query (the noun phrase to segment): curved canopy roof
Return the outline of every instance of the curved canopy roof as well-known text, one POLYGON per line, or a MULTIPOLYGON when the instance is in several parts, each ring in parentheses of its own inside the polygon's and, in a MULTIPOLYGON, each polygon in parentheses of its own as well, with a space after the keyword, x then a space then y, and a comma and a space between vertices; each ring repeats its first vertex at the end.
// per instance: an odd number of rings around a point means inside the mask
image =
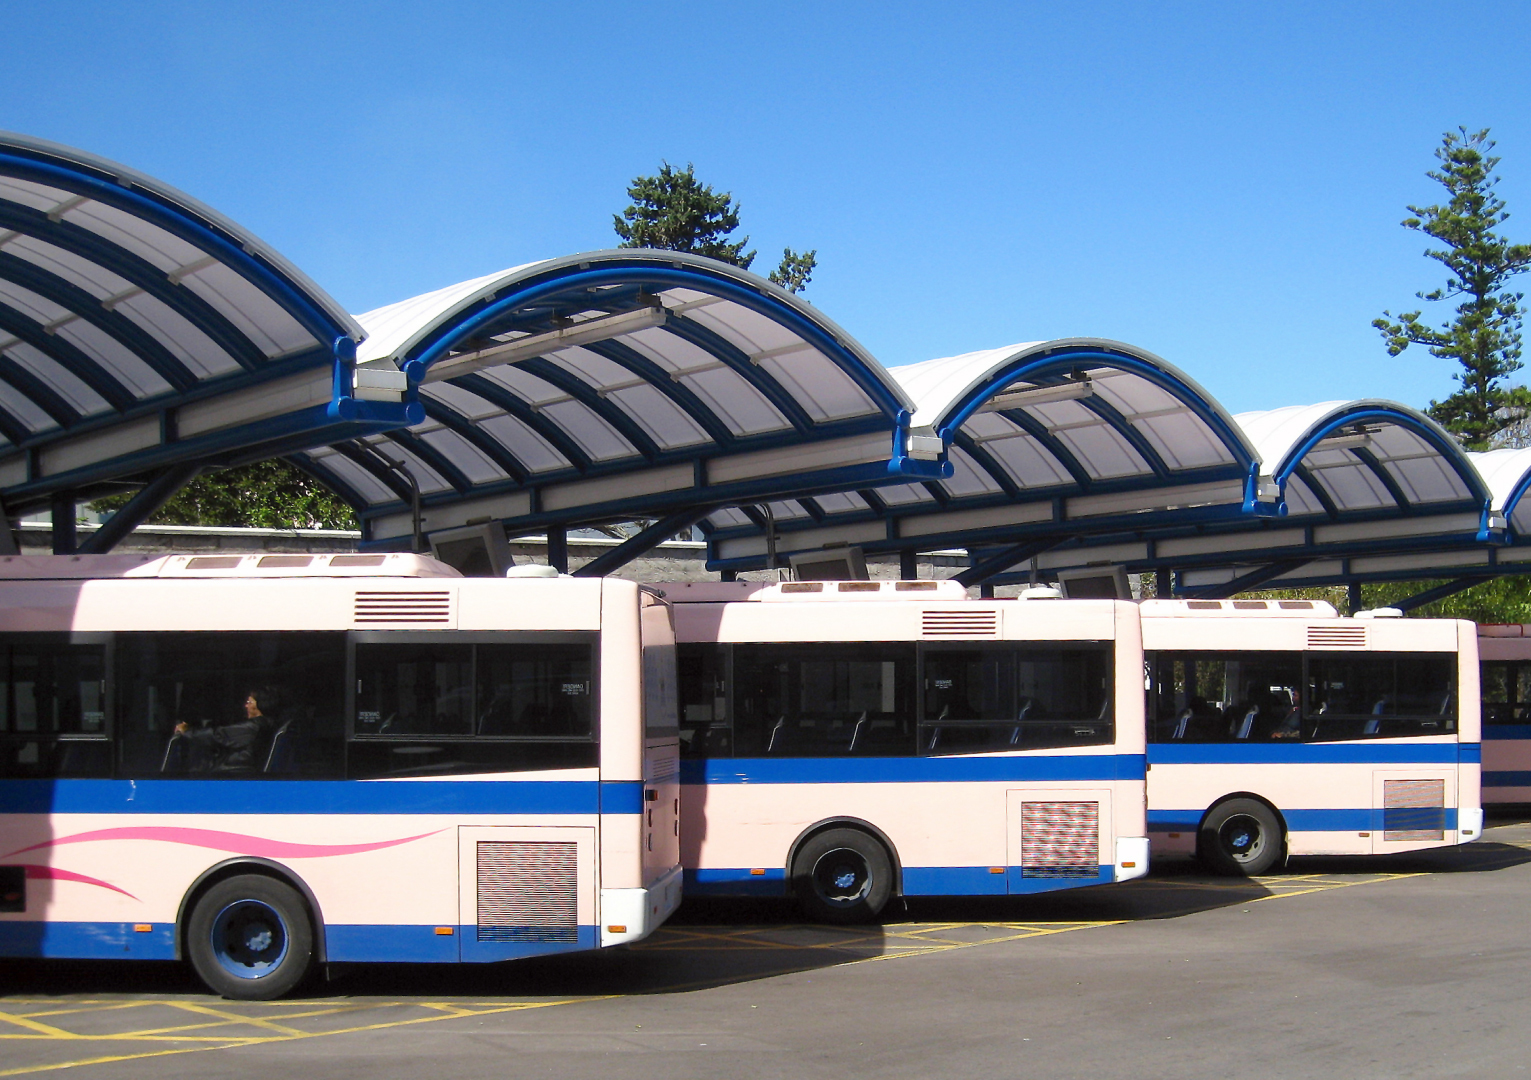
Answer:
POLYGON ((106 479, 141 477, 177 461, 217 462, 224 451, 261 456, 287 448, 282 439, 298 429, 289 414, 307 409, 303 423, 313 428, 341 394, 335 372, 363 332, 331 298, 256 237, 189 196, 134 170, 74 149, 13 134, 0 134, 0 492, 10 513, 62 491, 84 494, 106 479))
POLYGON ((794 295, 737 268, 689 255, 634 249, 591 253, 511 268, 360 315, 369 336, 357 357, 361 369, 403 370, 418 389, 426 418, 408 429, 301 454, 302 463, 349 495, 361 507, 369 542, 386 545, 410 535, 412 521, 393 462, 407 469, 420 485, 428 532, 488 518, 524 529, 661 514, 766 498, 788 491, 836 490, 908 476, 940 478, 939 454, 909 455, 907 431, 912 402, 899 384, 840 328, 794 295))
MULTIPOLYGON (((1105 339, 1073 338, 1021 344, 894 368, 891 373, 916 403, 912 423, 915 434, 936 433, 948 447, 952 476, 938 482, 896 485, 824 499, 772 504, 780 552, 809 550, 827 543, 859 543, 873 551, 1019 541, 1023 538, 1117 530, 1151 510, 1158 521, 1259 513, 1272 508, 1260 503, 1256 450, 1225 410, 1183 372, 1148 352, 1105 339)), ((732 508, 710 516, 715 565, 747 567, 765 552, 758 515, 732 508)))

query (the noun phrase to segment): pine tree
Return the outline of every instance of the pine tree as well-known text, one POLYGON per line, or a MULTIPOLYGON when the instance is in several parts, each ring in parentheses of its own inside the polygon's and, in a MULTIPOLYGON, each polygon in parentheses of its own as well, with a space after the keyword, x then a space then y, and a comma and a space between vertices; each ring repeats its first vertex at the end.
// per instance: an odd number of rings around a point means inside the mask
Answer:
POLYGON ((796 253, 790 248, 785 248, 779 267, 769 275, 769 280, 794 294, 801 292, 807 285, 816 266, 816 249, 800 254, 796 253))
POLYGON ((729 192, 715 193, 711 186, 696 180, 692 163, 678 171, 663 161, 658 175, 636 177, 626 191, 632 202, 622 214, 613 216, 614 229, 622 240, 621 247, 652 248, 693 253, 749 269, 756 252, 745 252, 750 237, 731 243, 728 238, 739 225, 739 207, 729 192))
POLYGON ((1485 129, 1470 134, 1461 128, 1445 134, 1435 153, 1441 167, 1426 174, 1444 186, 1450 198, 1445 205, 1411 206, 1402 226, 1423 233, 1444 246, 1424 253, 1447 268, 1449 276, 1444 286, 1416 296, 1425 301, 1459 300, 1454 319, 1437 329, 1420 322, 1421 310, 1393 316, 1389 311, 1372 323, 1382 333, 1390 356, 1397 356, 1411 344, 1424 345, 1433 356, 1457 361, 1463 369, 1453 376, 1462 388, 1443 401, 1432 401, 1428 412, 1471 449, 1486 449, 1523 415, 1530 396, 1523 388, 1507 389, 1503 380, 1521 368, 1522 293, 1509 291, 1510 279, 1531 267, 1531 245, 1513 244, 1494 230, 1509 218, 1504 202, 1492 193, 1499 180, 1493 173, 1501 158, 1488 156, 1495 145, 1485 129))

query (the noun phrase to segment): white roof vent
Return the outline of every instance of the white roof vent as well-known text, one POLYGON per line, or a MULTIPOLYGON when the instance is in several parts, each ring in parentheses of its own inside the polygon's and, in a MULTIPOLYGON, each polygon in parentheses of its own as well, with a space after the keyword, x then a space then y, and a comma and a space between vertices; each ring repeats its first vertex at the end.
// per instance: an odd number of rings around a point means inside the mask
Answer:
POLYGON ((1401 609, 1393 607, 1382 607, 1380 608, 1360 611, 1355 613, 1352 618, 1359 619, 1403 618, 1405 613, 1401 609))
POLYGON ((1063 594, 1059 589, 1053 586, 1040 585, 1027 587, 1020 592, 1017 599, 1022 600, 1046 600, 1063 599, 1063 594))
POLYGON ((510 567, 505 571, 504 577, 514 579, 525 579, 529 578, 540 579, 558 578, 561 574, 555 567, 541 564, 524 564, 510 567))

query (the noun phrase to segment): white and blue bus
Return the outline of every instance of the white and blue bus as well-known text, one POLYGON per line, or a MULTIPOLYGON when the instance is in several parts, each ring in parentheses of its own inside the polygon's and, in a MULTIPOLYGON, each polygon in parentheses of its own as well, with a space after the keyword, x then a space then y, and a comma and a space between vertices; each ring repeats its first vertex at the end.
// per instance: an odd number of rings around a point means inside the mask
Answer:
POLYGON ((293 989, 318 962, 490 962, 636 941, 649 933, 679 905, 677 732, 671 608, 652 590, 614 579, 469 579, 428 558, 402 554, 19 557, 0 559, 0 957, 187 959, 210 988, 233 998, 269 998, 293 989))

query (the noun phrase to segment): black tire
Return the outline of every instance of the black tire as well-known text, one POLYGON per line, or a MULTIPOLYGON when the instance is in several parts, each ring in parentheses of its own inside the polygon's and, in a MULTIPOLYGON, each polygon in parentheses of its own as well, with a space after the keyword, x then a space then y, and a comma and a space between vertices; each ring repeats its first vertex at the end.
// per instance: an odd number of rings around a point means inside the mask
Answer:
POLYGON ((873 921, 878 915, 893 893, 893 862, 883 844, 863 831, 849 828, 829 829, 812 837, 803 844, 793 861, 792 876, 794 894, 808 921, 844 924, 873 921))
POLYGON ((1225 876, 1255 876, 1266 873, 1278 864, 1284 853, 1284 832, 1277 816, 1268 805, 1254 799, 1236 798, 1217 804, 1205 818, 1198 837, 1198 855, 1208 869, 1225 876))
POLYGON ((245 1000, 272 1000, 298 987, 313 967, 314 937, 307 907, 300 893, 284 883, 263 875, 242 875, 217 882, 195 902, 187 925, 186 952, 199 977, 211 990, 227 998, 245 1000))

